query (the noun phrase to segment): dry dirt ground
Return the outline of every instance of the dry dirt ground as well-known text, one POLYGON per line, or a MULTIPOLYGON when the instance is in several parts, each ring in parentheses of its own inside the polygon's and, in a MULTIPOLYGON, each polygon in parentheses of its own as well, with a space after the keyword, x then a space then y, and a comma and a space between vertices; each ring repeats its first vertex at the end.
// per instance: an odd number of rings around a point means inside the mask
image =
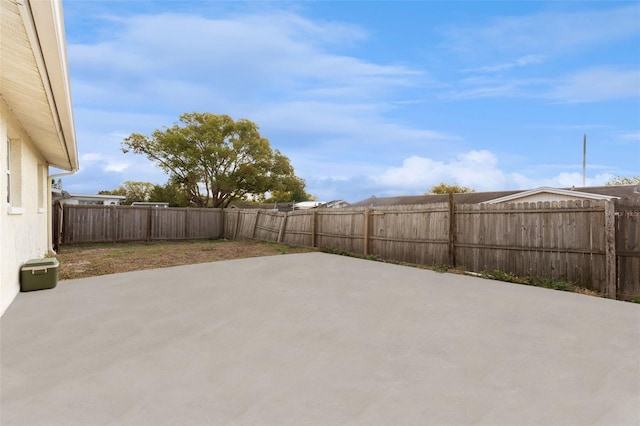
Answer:
POLYGON ((244 258, 294 253, 301 253, 313 251, 309 248, 288 246, 280 244, 249 241, 206 240, 196 241, 159 242, 143 243, 111 243, 80 245, 67 245, 61 247, 57 256, 60 263, 59 272, 59 279, 64 280, 140 270, 244 258))
MULTIPOLYGON (((62 245, 57 256, 60 263, 59 272, 59 280, 82 278, 140 270, 235 259, 294 253, 303 253, 319 250, 306 247, 296 247, 275 243, 244 240, 238 241, 221 239, 217 240, 206 240, 151 242, 85 244, 81 245, 62 245)), ((564 285, 560 288, 550 287, 557 289, 602 297, 602 294, 567 283, 557 282, 564 285)), ((439 265, 429 266, 398 263, 403 265, 436 270, 438 272, 447 272, 465 274, 463 270, 451 269, 447 264, 443 270, 439 265)), ((329 251, 335 254, 347 254, 341 251, 329 251)), ((499 279, 501 277, 485 276, 485 278, 499 279)), ((519 282, 508 279, 501 279, 504 281, 519 282)))

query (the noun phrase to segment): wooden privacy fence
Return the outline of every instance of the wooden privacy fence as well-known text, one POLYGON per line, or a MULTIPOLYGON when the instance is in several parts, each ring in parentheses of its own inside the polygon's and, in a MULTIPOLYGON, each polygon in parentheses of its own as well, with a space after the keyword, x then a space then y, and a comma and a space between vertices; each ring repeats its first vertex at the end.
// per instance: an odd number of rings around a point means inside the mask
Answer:
POLYGON ((640 199, 614 201, 579 201, 509 204, 455 205, 451 202, 422 205, 357 208, 300 210, 286 213, 271 210, 227 209, 165 208, 117 206, 81 206, 67 205, 53 210, 63 217, 53 217, 57 243, 66 244, 96 242, 144 241, 210 238, 251 239, 278 242, 293 245, 335 249, 394 261, 430 265, 446 264, 475 272, 498 270, 520 276, 536 276, 564 280, 615 297, 627 298, 640 296, 640 199))
POLYGON ((62 210, 62 220, 54 217, 54 223, 62 223, 62 227, 57 235, 58 243, 67 244, 99 242, 147 241, 164 240, 210 239, 220 238, 223 233, 222 210, 205 208, 166 208, 127 206, 98 206, 64 205, 62 209, 53 209, 59 214, 62 210))
POLYGON ((224 214, 224 237, 232 239, 256 239, 296 245, 336 249, 395 261, 430 265, 445 264, 476 272, 498 270, 520 276, 537 276, 568 281, 605 294, 627 298, 640 295, 640 255, 638 218, 640 209, 639 200, 619 200, 614 203, 601 201, 540 202, 536 203, 456 205, 445 203, 416 206, 390 206, 371 208, 320 209, 285 213, 267 210, 226 210, 224 214))

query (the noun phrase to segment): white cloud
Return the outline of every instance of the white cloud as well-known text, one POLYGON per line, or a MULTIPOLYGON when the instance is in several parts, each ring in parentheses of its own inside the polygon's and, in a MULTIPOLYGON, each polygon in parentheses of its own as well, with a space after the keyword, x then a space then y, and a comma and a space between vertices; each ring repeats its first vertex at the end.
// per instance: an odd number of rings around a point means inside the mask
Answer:
MULTIPOLYGON (((582 174, 578 172, 563 172, 551 178, 543 179, 527 179, 528 187, 533 188, 543 186, 567 188, 573 186, 578 187, 582 186, 583 179, 582 178, 582 174)), ((611 173, 602 173, 591 177, 587 176, 585 180, 586 186, 601 186, 606 184, 613 176, 611 173)))
POLYGON ((621 138, 626 141, 640 142, 640 132, 635 132, 633 133, 628 133, 620 135, 621 138))
MULTIPOLYGON (((181 84, 168 99, 210 99, 221 96, 227 99, 260 97, 261 91, 274 86, 279 87, 282 95, 289 91, 302 92, 309 87, 323 86, 327 95, 346 87, 351 91, 358 89, 358 96, 370 95, 373 87, 380 91, 386 88, 412 86, 421 74, 419 70, 391 64, 379 64, 336 53, 330 53, 328 49, 361 41, 367 36, 363 29, 347 24, 326 22, 318 23, 291 13, 276 13, 213 19, 192 15, 168 14, 142 15, 120 19, 121 29, 109 40, 92 44, 70 44, 68 50, 79 81, 83 74, 92 81, 103 79, 121 87, 135 87, 138 96, 160 97, 170 88, 181 84), (206 94, 214 86, 216 91, 206 94)), ((88 94, 108 96, 115 93, 108 84, 102 91, 87 81, 80 88, 88 94)))
MULTIPOLYGON (((236 119, 245 117, 255 121, 274 146, 290 157, 304 156, 312 149, 325 148, 326 157, 357 155, 346 152, 351 148, 360 151, 360 157, 372 156, 387 143, 395 143, 397 147, 391 155, 403 156, 416 149, 456 138, 441 131, 394 123, 384 116, 395 107, 394 92, 419 84, 425 77, 420 70, 400 65, 376 63, 342 53, 352 45, 367 39, 367 33, 359 27, 347 24, 315 21, 290 13, 270 12, 265 15, 233 16, 212 19, 194 15, 169 13, 116 18, 119 29, 101 42, 69 44, 70 65, 74 72, 74 102, 80 107, 76 122, 79 134, 85 135, 79 147, 93 151, 100 151, 115 162, 107 166, 109 171, 124 171, 123 161, 116 161, 122 136, 134 132, 147 134, 154 129, 172 125, 181 113, 187 111, 206 111, 229 114, 236 119), (90 108, 99 98, 101 111, 90 108), (127 111, 149 111, 148 115, 127 111)), ((130 163, 140 164, 143 160, 130 156, 130 163)), ((138 169, 132 165, 127 173, 138 169)))
MULTIPOLYGON (((524 16, 511 16, 495 18, 479 26, 453 27, 446 31, 445 54, 453 54, 467 66, 462 71, 476 76, 451 82, 448 93, 441 95, 447 99, 512 98, 539 99, 562 103, 584 103, 636 97, 640 96, 640 71, 635 67, 615 65, 621 59, 613 59, 615 54, 603 55, 601 50, 611 46, 612 53, 620 49, 616 44, 628 43, 631 50, 637 47, 637 38, 640 34, 638 19, 640 15, 640 5, 628 5, 606 9, 575 12, 550 11, 524 16)), ((633 61, 632 56, 622 60, 628 63, 633 61)))
POLYGON ((405 159, 401 167, 394 167, 388 169, 378 176, 371 179, 382 188, 396 188, 400 191, 403 189, 412 193, 426 191, 432 186, 441 182, 458 184, 471 187, 477 190, 489 190, 497 188, 503 188, 518 182, 519 176, 515 174, 507 174, 498 168, 498 160, 494 154, 485 150, 472 150, 458 155, 449 161, 438 161, 428 158, 415 156, 405 159))
POLYGON ((102 153, 92 152, 88 152, 90 153, 85 153, 81 155, 80 156, 80 160, 83 164, 86 163, 92 163, 103 159, 104 157, 102 153))
POLYGON ((557 101, 573 103, 580 102, 594 102, 613 99, 626 98, 635 98, 640 97, 640 70, 636 69, 630 70, 625 70, 608 67, 598 67, 577 72, 562 79, 558 82, 549 97, 557 101))
POLYGON ((465 54, 478 55, 494 52, 538 52, 545 55, 558 54, 593 48, 594 46, 629 38, 639 34, 638 17, 640 10, 638 4, 604 10, 597 10, 567 13, 557 12, 546 12, 527 16, 507 17, 498 18, 481 27, 458 27, 447 29, 448 46, 465 54))
POLYGON ((456 85, 456 88, 443 95, 446 99, 468 99, 491 98, 520 98, 527 97, 538 98, 542 97, 545 90, 548 90, 549 79, 534 79, 495 77, 483 77, 472 77, 460 80, 456 85))
POLYGON ((123 172, 127 169, 129 168, 130 164, 126 162, 120 162, 112 161, 114 162, 110 162, 105 166, 104 167, 104 171, 109 172, 115 172, 119 173, 123 172))
POLYGON ((503 98, 534 98, 563 103, 579 103, 596 102, 628 98, 636 98, 640 96, 640 69, 622 69, 611 67, 594 67, 551 78, 529 78, 481 76, 469 77, 456 82, 456 87, 444 96, 449 99, 503 98))
MULTIPOLYGON (((563 171, 550 178, 532 178, 522 173, 505 171, 499 164, 497 156, 488 150, 470 150, 445 161, 440 161, 425 157, 413 156, 405 159, 400 167, 390 167, 376 172, 369 170, 368 174, 348 177, 329 177, 310 179, 310 190, 313 194, 316 185, 322 186, 331 198, 347 197, 351 194, 361 194, 352 197, 349 201, 359 201, 363 194, 382 196, 413 195, 423 194, 433 186, 443 182, 449 184, 455 183, 473 188, 477 191, 509 190, 514 189, 530 189, 543 186, 562 187, 582 186, 582 174, 578 172, 569 172, 563 171)), ((606 184, 614 175, 606 172, 587 177, 586 182, 587 186, 597 186, 606 184)), ((567 164, 567 168, 574 167, 567 164)))
POLYGON ((520 57, 513 61, 499 64, 484 66, 461 70, 464 72, 485 72, 490 73, 504 71, 519 67, 535 64, 539 64, 545 61, 546 57, 543 55, 527 55, 520 57))
MULTIPOLYGON (((390 143, 395 144, 394 152, 404 152, 446 141, 449 142, 457 140, 456 136, 433 130, 410 127, 390 122, 383 117, 386 107, 383 102, 377 103, 372 102, 364 103, 347 102, 342 103, 311 101, 291 101, 255 106, 247 112, 257 123, 265 123, 260 127, 269 132, 282 132, 303 136, 291 149, 309 146, 319 149, 318 142, 329 149, 324 151, 327 155, 334 156, 344 155, 344 153, 331 151, 332 146, 344 151, 349 147, 371 150, 378 149, 387 149, 390 143)), ((368 151, 360 154, 364 156, 373 153, 368 151)), ((274 138, 271 143, 279 143, 274 138)))

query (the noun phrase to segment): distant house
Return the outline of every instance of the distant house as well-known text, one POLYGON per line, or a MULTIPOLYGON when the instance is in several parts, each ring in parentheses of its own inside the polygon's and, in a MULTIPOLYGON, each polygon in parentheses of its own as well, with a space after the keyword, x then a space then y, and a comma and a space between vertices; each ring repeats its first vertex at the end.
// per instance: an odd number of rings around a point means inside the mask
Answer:
POLYGON ((160 208, 168 208, 170 203, 168 202, 134 202, 130 205, 133 206, 151 207, 160 208))
POLYGON ((335 200, 327 202, 306 201, 295 203, 290 202, 258 204, 246 203, 235 204, 229 207, 232 209, 250 209, 273 210, 284 212, 288 212, 294 210, 305 210, 317 208, 341 208, 350 206, 350 204, 343 200, 335 200))
POLYGON ((0 251, 0 314, 4 313, 20 290, 19 278, 21 265, 29 259, 45 256, 50 248, 52 237, 50 183, 54 175, 49 175, 49 166, 71 173, 77 171, 79 167, 69 81, 61 0, 28 0, 12 1, 2 0, 0 4, 0 161, 2 165, 0 175, 0 251))
POLYGON ((229 209, 250 209, 271 210, 283 212, 293 211, 294 203, 290 202, 273 203, 269 203, 259 204, 242 202, 240 203, 235 203, 229 206, 229 209))
MULTIPOLYGON (((454 194, 454 203, 459 204, 469 204, 486 203, 552 201, 587 200, 629 198, 640 198, 640 192, 637 185, 619 185, 617 186, 608 186, 569 188, 564 189, 544 187, 528 190, 520 190, 462 193, 454 194)), ((444 202, 448 202, 449 194, 428 194, 416 196, 373 197, 351 204, 352 207, 370 207, 399 205, 426 204, 444 202)))
POLYGON ((489 204, 512 203, 559 201, 609 200, 621 197, 614 195, 617 191, 611 191, 608 195, 600 193, 587 192, 582 189, 562 189, 546 187, 542 187, 489 200, 483 203, 489 204))
POLYGON ((126 199, 126 196, 104 195, 99 195, 71 194, 59 189, 52 188, 51 192, 53 202, 58 201, 62 204, 77 205, 103 205, 107 206, 114 205, 120 205, 120 203, 126 199))
MULTIPOLYGON (((351 204, 351 207, 373 207, 399 205, 427 204, 445 202, 449 201, 449 194, 426 194, 428 195, 408 196, 380 197, 373 196, 364 200, 351 204)), ((493 192, 478 192, 454 194, 454 199, 456 203, 463 204, 472 204, 485 202, 497 198, 518 193, 521 191, 495 191, 493 192)))
POLYGON ((303 210, 315 208, 323 205, 324 203, 316 201, 305 201, 301 202, 295 203, 294 208, 296 210, 303 210))
POLYGON ((320 206, 326 208, 343 208, 351 206, 349 205, 351 204, 346 201, 342 200, 333 200, 322 204, 324 205, 320 206))

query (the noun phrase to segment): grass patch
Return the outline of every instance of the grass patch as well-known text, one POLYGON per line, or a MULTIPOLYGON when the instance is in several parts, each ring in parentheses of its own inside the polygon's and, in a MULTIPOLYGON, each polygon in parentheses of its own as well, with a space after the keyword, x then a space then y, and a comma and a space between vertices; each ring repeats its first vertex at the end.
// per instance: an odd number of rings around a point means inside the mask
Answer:
POLYGON ((371 254, 367 255, 350 252, 339 248, 327 247, 320 250, 325 253, 345 256, 375 261, 383 261, 379 256, 375 254, 371 254))
POLYGON ((442 273, 446 272, 459 273, 463 273, 463 271, 448 264, 439 264, 432 266, 392 260, 384 259, 378 255, 374 254, 365 255, 351 252, 342 249, 331 247, 321 248, 321 251, 330 254, 340 255, 368 260, 377 261, 396 265, 412 267, 422 269, 430 269, 442 273))
POLYGON ((455 268, 451 265, 447 264, 434 264, 431 269, 436 272, 441 273, 445 273, 455 268))
POLYGON ((218 240, 203 240, 152 242, 111 243, 74 245, 63 245, 56 256, 60 262, 59 273, 59 280, 80 278, 140 270, 244 258, 295 253, 311 252, 316 250, 310 248, 289 246, 282 244, 270 243, 255 241, 232 241, 222 239, 218 240))
MULTIPOLYGON (((273 250, 280 254, 282 254, 299 253, 301 248, 279 243, 271 242, 264 242, 265 246, 271 250, 273 250)), ((311 251, 313 250, 308 250, 311 251)))
POLYGON ((570 282, 547 277, 528 276, 520 277, 510 273, 498 270, 494 270, 490 271, 484 271, 478 275, 483 278, 539 287, 557 290, 574 292, 602 297, 603 295, 597 292, 580 287, 570 282))
MULTIPOLYGON (((528 276, 522 277, 496 269, 491 271, 485 271, 475 275, 487 279, 546 288, 556 290, 572 292, 599 297, 604 297, 604 295, 598 292, 578 286, 573 283, 546 277, 528 276)), ((455 267, 449 264, 443 263, 430 266, 397 261, 383 260, 376 255, 365 256, 360 254, 349 252, 342 249, 329 247, 321 250, 326 253, 353 257, 358 258, 383 261, 384 262, 403 266, 416 267, 422 269, 430 269, 439 273, 445 273, 466 274, 465 270, 460 267, 455 267)), ((635 303, 640 303, 640 295, 631 301, 635 303)))

